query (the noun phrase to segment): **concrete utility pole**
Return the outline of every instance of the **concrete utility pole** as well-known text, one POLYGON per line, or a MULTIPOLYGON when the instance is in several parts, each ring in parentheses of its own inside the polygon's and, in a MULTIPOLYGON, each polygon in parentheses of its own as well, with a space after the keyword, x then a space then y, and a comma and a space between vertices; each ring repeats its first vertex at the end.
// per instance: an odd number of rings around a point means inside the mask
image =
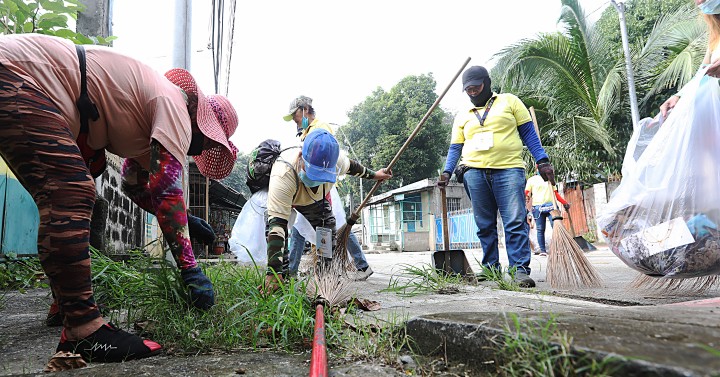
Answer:
POLYGON ((86 6, 86 10, 78 14, 76 31, 87 36, 100 36, 104 38, 112 35, 112 26, 111 22, 112 16, 112 0, 80 0, 86 6))
POLYGON ((625 0, 610 0, 618 12, 620 24, 622 41, 626 65, 628 86, 630 99, 632 123, 633 123, 633 128, 636 128, 639 121, 639 113, 635 88, 634 75, 631 58, 629 46, 627 29, 625 15, 625 0))
POLYGON ((191 56, 190 52, 191 46, 191 42, 192 0, 175 0, 174 36, 173 51, 173 67, 185 69, 191 71, 191 56))

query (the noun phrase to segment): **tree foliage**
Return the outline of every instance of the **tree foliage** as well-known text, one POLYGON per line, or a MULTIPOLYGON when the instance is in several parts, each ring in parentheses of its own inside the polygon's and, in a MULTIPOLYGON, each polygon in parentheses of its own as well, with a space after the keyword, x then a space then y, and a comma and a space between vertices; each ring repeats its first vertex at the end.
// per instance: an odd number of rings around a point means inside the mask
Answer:
POLYGON ((60 37, 70 40, 77 44, 98 44, 107 45, 117 38, 113 36, 107 37, 97 36, 89 37, 68 28, 69 19, 77 20, 77 13, 85 10, 86 6, 78 0, 42 0, 34 1, 12 0, 3 0, 0 4, 0 34, 38 33, 60 37))
MULTIPOLYGON (((358 160, 368 168, 375 170, 385 167, 390 163, 423 117, 438 97, 435 92, 436 82, 431 74, 416 76, 406 76, 387 93, 380 87, 348 113, 349 119, 347 124, 340 127, 337 133, 339 140, 345 149, 350 149, 350 157, 358 160)), ((451 124, 451 116, 438 107, 434 111, 393 167, 394 178, 382 185, 376 194, 430 177, 437 176, 448 147, 451 124)), ((359 186, 353 177, 351 181, 339 183, 340 195, 344 197, 351 193, 353 205, 360 204, 359 186)), ((365 195, 372 186, 373 182, 366 180, 363 184, 365 195)))
MULTIPOLYGON (((503 91, 516 93, 527 105, 536 108, 542 141, 561 176, 591 182, 604 181, 608 175, 619 173, 625 149, 632 131, 624 54, 620 40, 618 15, 613 7, 608 8, 596 24, 591 25, 577 0, 561 0, 560 23, 565 27, 562 32, 543 34, 521 41, 498 53, 498 62, 491 74, 503 91)), ((654 2, 647 0, 631 0, 627 5, 627 18, 631 44, 631 52, 641 117, 655 115, 658 107, 673 91, 691 78, 704 52, 704 28, 698 21, 696 9, 683 1, 654 2)))
POLYGON ((246 184, 246 170, 250 158, 250 154, 238 153, 233 169, 228 177, 219 181, 224 185, 233 189, 241 193, 248 201, 252 195, 246 184))

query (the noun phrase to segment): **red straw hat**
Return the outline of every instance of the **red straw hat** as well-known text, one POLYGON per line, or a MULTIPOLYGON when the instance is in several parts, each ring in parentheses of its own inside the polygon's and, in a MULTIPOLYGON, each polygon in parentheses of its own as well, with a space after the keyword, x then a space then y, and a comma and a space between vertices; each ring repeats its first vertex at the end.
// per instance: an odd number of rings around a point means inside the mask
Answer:
POLYGON ((236 112, 228 99, 220 95, 205 96, 199 88, 191 74, 184 69, 176 68, 165 73, 166 77, 174 84, 182 89, 188 96, 197 95, 197 124, 203 135, 221 144, 213 148, 204 150, 201 155, 193 157, 200 172, 205 176, 212 179, 222 179, 228 176, 233 169, 238 150, 229 139, 235 131, 238 124, 238 118, 236 112))

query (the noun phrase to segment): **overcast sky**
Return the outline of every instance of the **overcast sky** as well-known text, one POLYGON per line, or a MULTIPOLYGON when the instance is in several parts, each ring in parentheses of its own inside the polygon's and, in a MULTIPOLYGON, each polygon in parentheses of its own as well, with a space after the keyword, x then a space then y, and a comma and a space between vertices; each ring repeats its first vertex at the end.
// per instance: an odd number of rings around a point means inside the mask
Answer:
MULTIPOLYGON (((558 30, 560 0, 479 1, 475 0, 420 1, 390 0, 369 0, 358 2, 324 0, 276 1, 238 1, 228 97, 236 108, 241 123, 231 140, 245 153, 267 138, 279 139, 285 146, 295 142, 295 125, 282 120, 292 99, 301 94, 311 97, 319 119, 336 124, 347 123, 347 113, 380 86, 387 92, 405 76, 432 73, 437 83, 436 93, 440 94, 467 57, 472 57, 470 64, 492 67, 492 55, 523 38, 532 38, 539 33, 558 30)), ((172 53, 174 0, 123 0, 114 2, 113 34, 119 37, 115 47, 150 64, 162 73, 172 67, 172 53)), ((213 92, 211 57, 208 47, 210 28, 209 0, 194 0, 192 26, 192 61, 190 69, 206 94, 213 92)), ((469 103, 458 79, 439 106, 454 113, 469 103)), ((588 19, 595 21, 610 2, 605 0, 580 0, 588 19)))

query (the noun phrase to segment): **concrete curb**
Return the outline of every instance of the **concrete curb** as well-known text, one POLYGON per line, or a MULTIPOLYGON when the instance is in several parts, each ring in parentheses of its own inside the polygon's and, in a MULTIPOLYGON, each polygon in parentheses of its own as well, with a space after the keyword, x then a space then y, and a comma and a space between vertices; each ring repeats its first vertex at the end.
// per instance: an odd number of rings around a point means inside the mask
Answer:
MULTIPOLYGON (((474 313, 471 320, 463 321, 470 313, 444 313, 420 316, 412 319, 407 323, 407 332, 415 341, 416 351, 426 355, 442 355, 455 362, 464 363, 474 369, 488 369, 488 364, 494 362, 498 347, 493 340, 505 335, 502 324, 506 322, 506 314, 489 312, 487 313, 474 313)), ((584 347, 581 341, 573 341, 572 353, 579 357, 587 357, 599 361, 609 356, 618 356, 618 362, 612 365, 616 368, 613 375, 624 376, 690 377, 711 375, 676 366, 640 359, 630 350, 618 344, 618 349, 623 349, 627 352, 610 352, 592 347, 584 347)), ((535 315, 521 314, 523 321, 535 315)), ((543 315, 535 318, 542 319, 543 315)))

